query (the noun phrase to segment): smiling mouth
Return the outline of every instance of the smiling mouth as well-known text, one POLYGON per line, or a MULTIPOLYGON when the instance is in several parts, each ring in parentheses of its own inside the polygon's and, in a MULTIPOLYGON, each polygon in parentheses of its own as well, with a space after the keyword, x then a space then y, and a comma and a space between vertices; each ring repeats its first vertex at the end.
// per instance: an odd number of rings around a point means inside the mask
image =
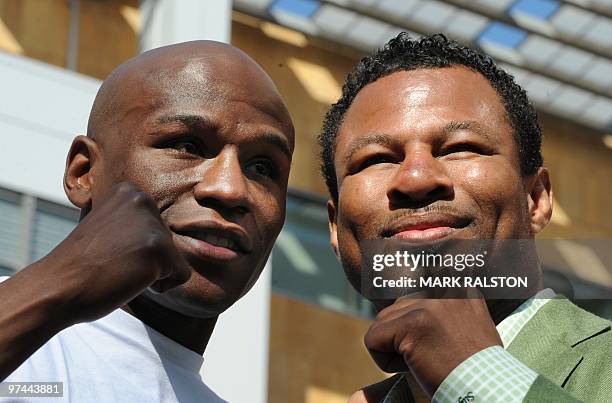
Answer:
POLYGON ((403 240, 412 241, 431 241, 441 239, 446 237, 450 235, 458 230, 458 228, 447 226, 437 226, 433 227, 418 229, 407 229, 399 232, 393 235, 392 238, 403 240))
POLYGON ((187 254, 203 260, 222 261, 230 261, 235 260, 243 256, 247 253, 238 241, 231 235, 212 231, 200 230, 184 230, 182 231, 172 231, 176 246, 181 250, 187 254))
POLYGON ((457 232, 469 225, 469 220, 463 219, 452 219, 431 220, 423 219, 414 219, 407 223, 398 223, 383 233, 383 238, 390 238, 414 242, 428 242, 442 239, 453 235, 457 232))
POLYGON ((235 240, 230 237, 215 234, 205 231, 188 230, 177 234, 181 235, 186 236, 197 240, 205 242, 213 246, 225 248, 237 252, 242 252, 238 244, 235 240))

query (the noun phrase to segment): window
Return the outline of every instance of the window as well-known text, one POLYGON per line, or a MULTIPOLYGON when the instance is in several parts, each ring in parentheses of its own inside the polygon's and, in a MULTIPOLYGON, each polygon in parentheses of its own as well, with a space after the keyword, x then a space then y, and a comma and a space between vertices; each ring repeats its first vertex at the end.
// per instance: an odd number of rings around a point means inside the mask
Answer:
POLYGON ((14 272, 13 270, 7 267, 0 266, 0 277, 9 276, 13 274, 14 272))
POLYGON ((290 189, 288 196, 286 221, 283 229, 277 240, 272 256, 272 288, 276 292, 322 306, 339 312, 370 317, 371 313, 370 304, 357 293, 346 280, 343 271, 330 246, 327 219, 326 200, 290 189))
POLYGON ((0 189, 0 265, 4 266, 13 267, 19 263, 21 259, 20 248, 20 242, 23 238, 21 222, 23 218, 22 215, 21 196, 17 193, 2 189, 0 189))
POLYGON ((39 259, 46 255, 70 233, 74 228, 78 220, 79 213, 74 209, 39 200, 36 206, 36 212, 32 229, 33 233, 31 245, 31 260, 34 261, 39 259))
POLYGON ((78 210, 5 189, 0 188, 0 276, 11 274, 16 271, 41 258, 49 252, 69 234, 78 222, 79 215, 78 210))

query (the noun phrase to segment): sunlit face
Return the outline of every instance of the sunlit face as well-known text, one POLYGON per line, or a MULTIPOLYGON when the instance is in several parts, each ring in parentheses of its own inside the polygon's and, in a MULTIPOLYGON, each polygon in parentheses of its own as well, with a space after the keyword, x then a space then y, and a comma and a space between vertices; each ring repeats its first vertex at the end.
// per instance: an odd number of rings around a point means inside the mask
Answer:
POLYGON ((142 91, 129 100, 129 105, 108 129, 114 135, 102 137, 101 146, 102 161, 95 165, 93 208, 115 182, 127 180, 134 183, 156 200, 163 219, 169 227, 176 245, 191 265, 193 272, 188 282, 163 294, 149 296, 161 304, 184 314, 203 317, 214 316, 226 309, 250 288, 261 272, 284 222, 287 185, 294 143, 292 123, 283 103, 257 70, 224 65, 212 67, 191 63, 172 67, 162 83, 157 79, 144 82, 142 91))
POLYGON ((331 203, 331 241, 340 256, 350 281, 359 290, 361 242, 368 239, 397 238, 420 242, 451 238, 476 239, 496 239, 525 238, 530 236, 527 200, 519 164, 517 146, 503 106, 498 95, 483 76, 464 67, 395 72, 370 84, 360 91, 347 111, 337 136, 334 162, 337 176, 339 197, 337 203, 331 203))

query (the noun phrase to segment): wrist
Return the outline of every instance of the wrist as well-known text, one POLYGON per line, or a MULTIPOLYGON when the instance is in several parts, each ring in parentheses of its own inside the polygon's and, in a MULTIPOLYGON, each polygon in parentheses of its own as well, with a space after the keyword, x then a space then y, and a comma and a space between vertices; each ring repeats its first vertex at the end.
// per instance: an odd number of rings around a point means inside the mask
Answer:
POLYGON ((414 362, 420 362, 428 366, 427 367, 421 366, 418 368, 410 367, 413 373, 424 390, 431 398, 439 387, 455 369, 463 363, 482 351, 491 347, 502 346, 501 342, 490 341, 490 343, 464 344, 458 346, 442 348, 437 349, 435 354, 430 353, 427 357, 419 358, 417 357, 414 362))
MULTIPOLYGON (((21 308, 27 311, 27 315, 35 319, 42 331, 56 333, 74 324, 79 322, 76 314, 77 310, 70 307, 70 303, 73 299, 65 281, 60 274, 62 270, 61 264, 48 255, 44 258, 28 266, 13 276, 13 287, 20 292, 21 308)), ((14 309, 20 309, 16 305, 14 309)))

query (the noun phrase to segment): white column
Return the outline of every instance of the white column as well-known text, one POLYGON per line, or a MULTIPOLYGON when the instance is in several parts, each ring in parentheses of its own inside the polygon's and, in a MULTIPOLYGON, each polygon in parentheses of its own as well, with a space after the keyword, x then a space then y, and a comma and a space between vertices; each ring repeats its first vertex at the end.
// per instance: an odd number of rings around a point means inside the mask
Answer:
POLYGON ((140 47, 141 51, 175 43, 201 39, 206 39, 229 43, 231 31, 231 22, 232 0, 142 0, 140 8, 142 13, 142 29, 140 41, 140 47))

